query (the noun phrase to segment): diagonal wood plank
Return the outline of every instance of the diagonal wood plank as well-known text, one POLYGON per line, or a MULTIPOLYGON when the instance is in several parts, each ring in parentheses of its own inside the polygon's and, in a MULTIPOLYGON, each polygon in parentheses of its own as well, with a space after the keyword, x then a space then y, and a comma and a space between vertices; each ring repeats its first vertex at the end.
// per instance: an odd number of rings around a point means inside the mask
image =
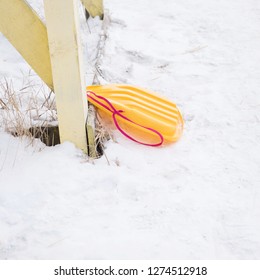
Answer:
POLYGON ((0 0, 0 32, 2 32, 9 41, 17 50, 32 68, 47 85, 53 90, 52 70, 50 60, 48 43, 46 27, 36 13, 35 13, 25 0, 0 0))

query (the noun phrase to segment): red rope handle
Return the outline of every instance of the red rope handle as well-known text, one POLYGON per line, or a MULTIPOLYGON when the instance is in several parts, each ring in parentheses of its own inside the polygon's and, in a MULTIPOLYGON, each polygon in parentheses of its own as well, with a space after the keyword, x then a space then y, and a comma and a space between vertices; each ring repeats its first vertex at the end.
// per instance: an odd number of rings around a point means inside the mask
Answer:
POLYGON ((95 92, 91 91, 87 91, 87 94, 88 98, 92 100, 104 108, 112 113, 112 117, 115 125, 118 130, 126 137, 131 140, 137 143, 148 146, 157 147, 163 144, 164 139, 161 133, 154 129, 147 127, 141 125, 131 120, 122 114, 125 111, 121 110, 117 110, 110 101, 106 98, 102 96, 96 94, 95 92), (126 120, 127 121, 152 132, 159 136, 160 140, 158 143, 152 144, 141 142, 137 140, 128 134, 120 127, 116 118, 116 116, 118 116, 126 120), (104 104, 100 101, 97 99, 103 100, 107 105, 104 104))

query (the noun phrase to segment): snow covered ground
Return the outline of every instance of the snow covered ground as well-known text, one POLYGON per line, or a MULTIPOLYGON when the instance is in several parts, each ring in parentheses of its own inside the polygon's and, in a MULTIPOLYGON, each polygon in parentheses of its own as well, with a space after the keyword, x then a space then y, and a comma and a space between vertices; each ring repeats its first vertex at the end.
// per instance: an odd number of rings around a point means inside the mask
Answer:
MULTIPOLYGON (((116 142, 107 142, 106 156, 91 162, 69 142, 53 147, 45 147, 40 142, 30 146, 27 139, 19 140, 0 130, 0 259, 260 259, 260 51, 260 2, 256 0, 186 0, 182 1, 166 0, 157 1, 141 0, 105 0, 107 38, 100 64, 102 75, 101 82, 127 83, 151 89, 176 102, 183 113, 185 121, 184 133, 179 143, 159 148, 149 148, 131 142, 115 131, 116 142)), ((0 78, 10 77, 18 84, 23 78, 21 71, 27 72, 29 68, 1 35, 0 40, 0 78)), ((42 1, 30 0, 40 10, 42 1)), ((93 23, 99 24, 96 18, 93 23)))

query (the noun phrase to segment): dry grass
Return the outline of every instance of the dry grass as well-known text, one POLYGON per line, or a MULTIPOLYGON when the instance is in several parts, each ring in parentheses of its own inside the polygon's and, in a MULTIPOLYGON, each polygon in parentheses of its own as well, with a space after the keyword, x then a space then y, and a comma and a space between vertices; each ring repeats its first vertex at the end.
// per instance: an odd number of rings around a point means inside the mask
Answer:
MULTIPOLYGON (((52 92, 43 85, 38 85, 33 83, 29 77, 23 79, 22 85, 19 87, 14 85, 11 79, 3 78, 0 82, 0 127, 5 131, 17 137, 25 137, 29 140, 30 144, 34 144, 35 138, 40 138, 46 145, 51 146, 59 143, 57 115, 54 92, 52 92)), ((104 145, 109 139, 113 139, 112 132, 97 113, 95 120, 96 124, 96 131, 95 139, 97 151, 100 156, 104 154, 104 145)))
POLYGON ((111 139, 112 141, 116 142, 114 138, 112 129, 111 128, 111 124, 108 124, 110 123, 104 121, 97 111, 96 114, 96 132, 95 139, 97 147, 103 151, 102 154, 104 153, 105 147, 105 143, 109 140, 111 139))
POLYGON ((14 86, 12 80, 3 78, 0 83, 0 109, 1 127, 7 132, 19 137, 26 136, 33 142, 36 135, 39 139, 39 133, 37 130, 38 136, 35 131, 29 128, 33 127, 42 127, 50 125, 54 125, 57 121, 56 106, 55 107, 54 94, 51 92, 46 90, 46 86, 33 84, 29 77, 24 79, 22 84, 20 87, 14 86))

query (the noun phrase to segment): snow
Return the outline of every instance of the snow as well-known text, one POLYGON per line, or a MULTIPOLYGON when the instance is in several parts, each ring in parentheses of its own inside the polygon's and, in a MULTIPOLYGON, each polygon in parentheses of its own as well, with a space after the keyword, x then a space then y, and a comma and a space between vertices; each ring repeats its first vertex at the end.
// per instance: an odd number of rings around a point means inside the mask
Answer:
MULTIPOLYGON (((99 80, 103 83, 128 83, 153 90, 177 103, 183 114, 185 121, 184 134, 178 143, 158 148, 143 147, 126 139, 114 130, 115 142, 110 140, 105 151, 106 156, 94 161, 89 159, 70 143, 48 147, 36 140, 32 146, 29 139, 17 139, 0 129, 0 259, 260 259, 260 190, 260 91, 260 57, 259 48, 260 5, 258 0, 197 0, 173 1, 169 0, 155 1, 111 0, 105 2, 105 43, 98 65, 102 72, 99 80)), ((18 84, 30 69, 2 35, 0 41, 0 76, 10 78, 18 84)), ((86 30, 85 41, 88 45, 88 57, 98 43, 101 23, 97 18, 89 21, 90 32, 86 30)), ((30 0, 36 10, 42 12, 42 1, 30 0)), ((87 70, 94 74, 94 56, 87 63, 87 70)), ((32 74, 32 79, 38 83, 37 77, 32 74)))

